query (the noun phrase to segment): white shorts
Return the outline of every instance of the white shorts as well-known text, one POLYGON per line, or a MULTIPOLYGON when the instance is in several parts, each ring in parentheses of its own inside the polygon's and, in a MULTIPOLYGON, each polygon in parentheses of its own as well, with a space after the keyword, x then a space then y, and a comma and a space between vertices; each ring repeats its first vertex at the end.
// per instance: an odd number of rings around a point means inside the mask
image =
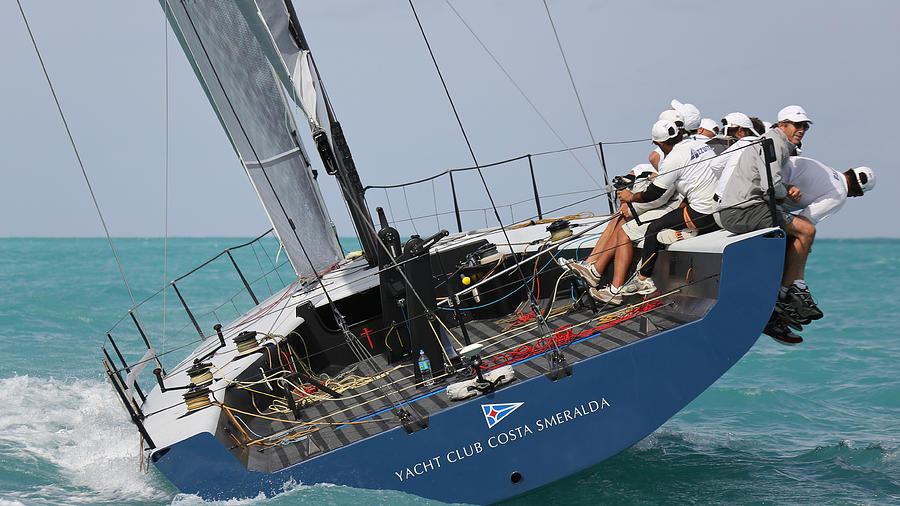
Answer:
POLYGON ((635 220, 629 220, 622 226, 623 230, 632 241, 638 241, 643 238, 650 223, 652 221, 660 217, 679 207, 681 203, 681 199, 673 199, 663 206, 646 211, 639 216, 642 224, 638 225, 635 220))

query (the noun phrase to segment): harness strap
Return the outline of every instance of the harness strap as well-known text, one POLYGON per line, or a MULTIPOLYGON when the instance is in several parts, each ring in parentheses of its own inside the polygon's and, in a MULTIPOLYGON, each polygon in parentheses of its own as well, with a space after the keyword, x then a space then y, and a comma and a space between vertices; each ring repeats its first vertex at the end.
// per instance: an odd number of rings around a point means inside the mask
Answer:
POLYGON ((683 209, 684 221, 687 226, 692 229, 697 230, 699 229, 694 225, 694 224, 690 217, 688 212, 689 208, 690 207, 686 206, 683 209))

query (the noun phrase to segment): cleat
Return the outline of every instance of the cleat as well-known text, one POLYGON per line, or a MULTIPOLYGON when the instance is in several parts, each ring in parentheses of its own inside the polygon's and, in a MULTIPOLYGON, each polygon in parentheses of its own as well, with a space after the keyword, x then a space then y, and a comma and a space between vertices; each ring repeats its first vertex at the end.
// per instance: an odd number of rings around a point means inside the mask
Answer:
POLYGON ((642 281, 636 273, 619 291, 621 295, 625 296, 637 294, 646 295, 656 292, 657 289, 651 277, 642 281))
POLYGON ((619 293, 622 289, 618 289, 614 293, 611 285, 608 285, 602 289, 590 288, 589 293, 595 299, 601 302, 616 305, 622 304, 623 297, 619 293))
POLYGON ((601 279, 594 275, 589 266, 576 261, 564 258, 560 258, 558 261, 559 265, 564 269, 575 274, 587 283, 592 288, 597 288, 601 284, 601 279))
POLYGON ((676 230, 672 229, 665 229, 657 233, 657 240, 662 244, 671 244, 686 239, 696 237, 698 234, 697 230, 691 229, 676 230))
POLYGON ((779 343, 792 346, 803 342, 803 338, 799 335, 791 331, 783 319, 779 317, 771 319, 762 332, 771 337, 779 343))

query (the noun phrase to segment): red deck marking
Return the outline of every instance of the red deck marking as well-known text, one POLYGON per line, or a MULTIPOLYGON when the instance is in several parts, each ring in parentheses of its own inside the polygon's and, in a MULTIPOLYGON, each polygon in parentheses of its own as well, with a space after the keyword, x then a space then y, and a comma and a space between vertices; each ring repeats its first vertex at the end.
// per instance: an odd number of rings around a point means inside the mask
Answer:
POLYGON ((361 335, 363 335, 367 337, 370 348, 374 350, 374 348, 370 335, 370 330, 366 328, 365 327, 362 333, 361 331, 361 335))

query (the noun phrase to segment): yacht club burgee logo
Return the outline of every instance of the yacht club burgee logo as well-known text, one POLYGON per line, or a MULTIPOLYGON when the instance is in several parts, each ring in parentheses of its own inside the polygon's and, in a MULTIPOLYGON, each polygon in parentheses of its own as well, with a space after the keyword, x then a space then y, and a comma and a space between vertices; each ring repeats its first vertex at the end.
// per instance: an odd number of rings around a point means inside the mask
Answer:
POLYGON ((488 428, 491 428, 522 405, 525 403, 519 402, 517 403, 486 404, 481 405, 488 428))

